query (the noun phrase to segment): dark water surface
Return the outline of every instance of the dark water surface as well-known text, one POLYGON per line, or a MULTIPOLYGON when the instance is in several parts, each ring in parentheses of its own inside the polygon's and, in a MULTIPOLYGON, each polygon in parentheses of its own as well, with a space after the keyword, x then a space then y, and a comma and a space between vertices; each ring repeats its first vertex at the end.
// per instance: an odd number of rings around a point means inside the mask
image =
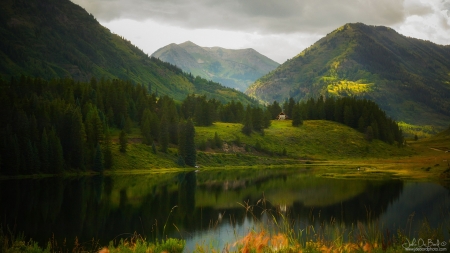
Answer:
POLYGON ((425 218, 432 228, 442 226, 447 240, 450 226, 450 207, 449 188, 440 184, 431 182, 407 182, 399 180, 348 180, 319 177, 303 169, 263 169, 208 171, 178 173, 102 176, 71 178, 51 178, 35 180, 0 180, 0 224, 4 230, 23 232, 27 239, 32 238, 43 247, 54 234, 56 240, 72 242, 76 236, 82 244, 95 238, 103 245, 114 239, 129 237, 135 232, 150 240, 167 236, 187 239, 187 251, 194 249, 197 243, 222 248, 225 243, 232 243, 250 231, 273 219, 273 214, 282 215, 298 229, 303 229, 308 225, 317 225, 333 222, 344 223, 350 227, 375 221, 386 230, 395 231, 399 229, 416 237, 425 218))

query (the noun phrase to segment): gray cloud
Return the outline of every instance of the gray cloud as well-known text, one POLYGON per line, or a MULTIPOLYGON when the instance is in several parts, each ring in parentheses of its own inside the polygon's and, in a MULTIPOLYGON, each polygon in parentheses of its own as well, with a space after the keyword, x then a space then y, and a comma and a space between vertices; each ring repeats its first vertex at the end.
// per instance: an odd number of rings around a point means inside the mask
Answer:
MULTIPOLYGON (((149 19, 171 25, 192 29, 208 28, 235 31, 235 30, 250 32, 283 34, 301 32, 324 34, 346 23, 353 22, 361 22, 373 25, 384 25, 388 26, 400 23, 404 20, 407 14, 402 0, 343 0, 337 1, 319 0, 199 0, 72 0, 94 15, 100 21, 107 22, 112 20, 126 18, 140 21, 149 19)), ((425 10, 410 8, 415 14, 425 10)))

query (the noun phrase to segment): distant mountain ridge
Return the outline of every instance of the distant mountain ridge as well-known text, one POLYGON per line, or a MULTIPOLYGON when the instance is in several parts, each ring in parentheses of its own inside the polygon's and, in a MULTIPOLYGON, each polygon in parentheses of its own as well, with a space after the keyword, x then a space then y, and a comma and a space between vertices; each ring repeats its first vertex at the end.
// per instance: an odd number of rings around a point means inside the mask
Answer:
POLYGON ((403 36, 390 28, 381 26, 370 26, 360 23, 344 25, 335 30, 293 58, 280 65, 277 69, 262 77, 249 87, 246 93, 251 96, 265 102, 282 101, 290 97, 300 100, 320 96, 357 96, 373 100, 395 120, 420 125, 433 125, 443 127, 447 127, 450 121, 450 46, 437 45, 431 42, 403 36))
POLYGON ((152 54, 153 57, 180 67, 183 71, 191 73, 195 76, 198 75, 202 77, 222 84, 229 87, 244 91, 258 78, 268 73, 280 64, 259 53, 253 49, 227 49, 219 47, 201 47, 189 41, 179 44, 173 43, 159 49, 152 54))
POLYGON ((1 0, 0 5, 0 77, 7 79, 23 75, 47 79, 68 77, 81 81, 88 81, 93 77, 100 78, 129 80, 135 83, 140 83, 160 95, 168 95, 177 100, 181 101, 189 94, 200 94, 225 102, 233 100, 240 101, 244 103, 254 103, 249 97, 241 93, 205 79, 198 79, 182 72, 179 68, 151 57, 125 39, 111 32, 100 24, 94 17, 81 7, 68 0, 1 0))

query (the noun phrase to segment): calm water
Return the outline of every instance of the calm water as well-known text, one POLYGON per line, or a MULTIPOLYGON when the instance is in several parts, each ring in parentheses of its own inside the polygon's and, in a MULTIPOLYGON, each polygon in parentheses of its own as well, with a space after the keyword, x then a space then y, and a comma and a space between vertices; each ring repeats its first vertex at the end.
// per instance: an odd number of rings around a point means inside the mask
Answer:
POLYGON ((43 245, 54 235, 57 240, 67 239, 70 243, 77 236, 82 244, 97 238, 103 246, 113 239, 125 238, 136 232, 150 239, 168 236, 187 239, 186 252, 194 249, 196 243, 222 248, 225 243, 233 243, 241 236, 265 223, 270 225, 272 214, 283 214, 298 229, 303 229, 308 225, 328 224, 332 221, 343 222, 349 226, 357 224, 367 224, 368 220, 375 220, 386 230, 395 231, 399 228, 415 237, 421 225, 426 218, 432 227, 442 226, 446 232, 450 226, 450 208, 449 187, 430 182, 408 182, 397 180, 347 180, 317 177, 304 168, 300 169, 242 170, 216 171, 193 173, 104 176, 85 177, 68 179, 53 178, 37 180, 0 180, 0 226, 21 233, 43 245))

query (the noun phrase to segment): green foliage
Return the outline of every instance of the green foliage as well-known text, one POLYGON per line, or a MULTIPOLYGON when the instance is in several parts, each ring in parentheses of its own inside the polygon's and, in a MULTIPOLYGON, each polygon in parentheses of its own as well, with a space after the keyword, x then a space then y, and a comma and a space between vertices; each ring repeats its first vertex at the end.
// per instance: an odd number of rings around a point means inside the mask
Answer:
POLYGON ((94 171, 102 173, 104 171, 104 167, 103 154, 101 149, 100 144, 97 144, 94 160, 93 169, 94 171))
POLYGON ((120 131, 119 140, 120 148, 120 152, 125 153, 127 151, 128 141, 127 135, 125 131, 123 130, 120 131))
POLYGON ((155 154, 157 153, 156 145, 154 141, 152 143, 152 153, 155 154))
MULTIPOLYGON (((450 73, 450 48, 427 41, 404 37, 390 28, 379 26, 370 26, 359 23, 345 25, 328 34, 293 58, 280 65, 277 69, 260 78, 245 92, 249 95, 262 101, 270 103, 275 100, 281 102, 291 97, 298 101, 305 101, 312 97, 350 97, 354 96, 369 99, 377 103, 390 117, 416 125, 433 125, 443 129, 448 123, 450 119, 450 90, 448 86, 448 73, 450 73)), ((348 124, 357 124, 358 118, 352 117, 350 111, 346 112, 348 124)), ((284 107, 285 113, 290 116, 289 108, 284 107)))
POLYGON ((303 124, 302 112, 302 108, 301 108, 300 104, 297 103, 294 107, 292 111, 292 126, 297 127, 303 124))
POLYGON ((104 162, 104 168, 107 170, 111 169, 113 165, 112 145, 111 140, 111 135, 110 137, 109 129, 106 129, 105 134, 104 145, 103 150, 104 148, 104 156, 103 154, 104 162))
POLYGON ((221 149, 223 145, 223 141, 220 137, 217 132, 215 132, 214 137, 214 144, 215 148, 221 149))
POLYGON ((196 166, 196 156, 195 135, 195 130, 193 122, 190 119, 186 121, 185 130, 186 143, 185 150, 185 161, 186 165, 194 167, 195 166, 196 166))
POLYGON ((241 131, 246 135, 250 136, 252 132, 253 128, 253 123, 252 116, 251 107, 248 105, 246 110, 244 119, 243 126, 241 131))
MULTIPOLYGON (((91 81, 92 77, 98 78, 130 80, 129 83, 150 85, 152 89, 160 95, 169 95, 180 102, 189 93, 202 94, 225 103, 234 99, 246 104, 255 102, 244 94, 231 88, 227 88, 216 82, 208 81, 202 78, 197 79, 186 73, 176 66, 147 55, 140 49, 124 38, 112 33, 106 28, 100 25, 98 21, 84 9, 68 0, 43 2, 32 0, 19 5, 13 0, 4 0, 0 5, 2 21, 0 27, 0 52, 3 59, 0 63, 0 77, 6 80, 23 75, 40 77, 46 80, 71 77, 77 81, 88 82, 93 86, 97 85, 95 81, 91 81), (21 20, 14 25, 8 25, 6 20, 21 20), (62 22, 60 17, 65 17, 62 22)), ((127 119, 123 113, 124 124, 127 119)), ((98 94, 91 93, 92 98, 98 94)), ((100 109, 108 110, 108 106, 100 109)), ((121 114, 114 116, 121 118, 121 114)))
POLYGON ((315 100, 311 98, 307 101, 299 104, 298 111, 305 112, 306 118, 304 119, 324 119, 338 122, 360 131, 362 130, 367 133, 367 127, 370 126, 372 128, 370 141, 373 138, 381 140, 390 144, 396 143, 402 145, 403 141, 403 135, 402 131, 396 122, 387 116, 385 112, 380 109, 376 103, 365 99, 358 99, 354 97, 348 97, 333 99, 329 99, 325 102, 321 96, 319 99, 315 100))
POLYGON ((169 137, 170 139, 169 132, 169 126, 168 117, 165 113, 162 117, 160 124, 160 133, 159 137, 160 151, 166 153, 167 153, 169 145, 169 137))

